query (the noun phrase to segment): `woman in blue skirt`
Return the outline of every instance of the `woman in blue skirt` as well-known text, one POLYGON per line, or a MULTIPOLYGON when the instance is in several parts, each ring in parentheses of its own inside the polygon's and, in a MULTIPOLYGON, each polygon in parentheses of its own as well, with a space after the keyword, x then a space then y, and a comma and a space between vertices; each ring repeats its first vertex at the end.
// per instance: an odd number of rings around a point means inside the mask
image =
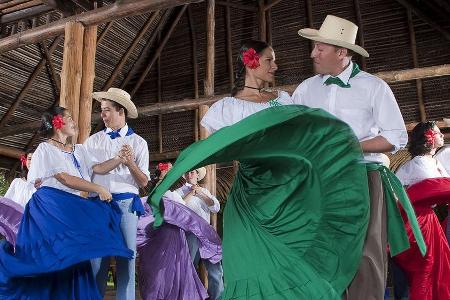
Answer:
POLYGON ((126 246, 120 232, 120 210, 115 202, 110 202, 112 195, 103 187, 90 182, 91 172, 106 172, 120 161, 120 154, 113 160, 94 166, 90 163, 89 156, 81 144, 73 145, 68 142, 68 138, 76 136, 76 128, 70 112, 61 107, 56 107, 43 114, 41 131, 47 140, 38 146, 33 157, 33 163, 29 171, 28 179, 31 183, 40 182, 40 187, 33 195, 25 207, 18 234, 15 247, 4 241, 0 250, 0 299, 78 299, 82 300, 101 299, 91 270, 90 259, 106 256, 119 256, 131 258, 133 253, 126 246), (82 198, 80 192, 87 192, 99 194, 96 198, 82 198))

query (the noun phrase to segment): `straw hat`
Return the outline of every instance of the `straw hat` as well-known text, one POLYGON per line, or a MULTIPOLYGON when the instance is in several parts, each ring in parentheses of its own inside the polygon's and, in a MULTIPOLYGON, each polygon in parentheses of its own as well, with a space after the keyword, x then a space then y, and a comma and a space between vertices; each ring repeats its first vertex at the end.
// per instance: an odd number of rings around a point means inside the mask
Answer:
MULTIPOLYGON (((205 177, 207 172, 205 167, 202 167, 195 169, 196 170, 198 174, 198 178, 197 181, 201 181, 205 177)), ((184 173, 182 176, 185 180, 186 178, 185 174, 184 173)))
POLYGON ((137 118, 138 116, 137 108, 131 100, 130 94, 123 90, 118 88, 109 88, 107 92, 94 92, 92 97, 96 100, 100 102, 103 100, 109 100, 117 103, 123 106, 127 110, 129 119, 130 118, 137 118))
POLYGON ((355 24, 347 20, 328 14, 319 30, 308 28, 300 29, 298 32, 299 35, 305 38, 316 41, 341 47, 349 49, 365 57, 370 57, 367 51, 361 47, 355 44, 358 28, 355 24))
POLYGON ((196 169, 198 173, 198 181, 200 181, 206 176, 206 172, 207 172, 205 167, 201 167, 197 169, 196 169))

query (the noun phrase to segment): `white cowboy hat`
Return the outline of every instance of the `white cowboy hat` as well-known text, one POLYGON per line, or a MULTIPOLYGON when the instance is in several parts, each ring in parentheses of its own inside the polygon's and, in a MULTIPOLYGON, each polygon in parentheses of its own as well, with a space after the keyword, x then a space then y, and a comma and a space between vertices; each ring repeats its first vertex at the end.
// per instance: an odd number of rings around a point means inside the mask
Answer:
POLYGON ((138 117, 138 114, 137 109, 133 102, 131 100, 130 94, 123 90, 118 88, 109 88, 107 92, 95 92, 92 94, 94 99, 100 102, 103 100, 109 100, 117 103, 121 105, 126 109, 128 113, 128 117, 134 119, 138 117))
POLYGON ((328 14, 319 30, 308 28, 300 29, 298 32, 299 35, 305 38, 316 41, 341 47, 349 49, 365 57, 370 57, 367 51, 361 47, 355 44, 358 28, 355 24, 347 20, 328 14))
MULTIPOLYGON (((198 174, 198 176, 197 181, 201 181, 205 177, 207 172, 205 167, 201 167, 194 170, 196 170, 198 174)), ((182 176, 185 180, 186 178, 185 174, 184 173, 182 176)))

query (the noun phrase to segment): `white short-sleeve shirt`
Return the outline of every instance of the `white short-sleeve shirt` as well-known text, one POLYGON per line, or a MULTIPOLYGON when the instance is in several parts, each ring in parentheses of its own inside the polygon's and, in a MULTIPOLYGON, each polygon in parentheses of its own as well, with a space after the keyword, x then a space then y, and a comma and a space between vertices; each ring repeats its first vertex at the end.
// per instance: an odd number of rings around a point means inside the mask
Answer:
POLYGON ((33 155, 33 162, 28 173, 27 181, 34 184, 37 179, 42 180, 41 187, 46 186, 56 188, 73 194, 80 195, 80 191, 73 189, 62 184, 54 177, 56 174, 63 173, 90 181, 90 176, 92 173, 92 162, 85 148, 81 144, 73 145, 73 152, 66 152, 47 142, 42 142, 37 148, 33 155))
POLYGON ((294 104, 289 94, 283 91, 278 91, 278 97, 266 103, 259 103, 243 100, 233 97, 226 97, 214 103, 209 109, 201 121, 201 125, 207 129, 211 134, 223 127, 230 126, 255 113, 273 106, 286 105, 294 104))
MULTIPOLYGON (((220 204, 217 198, 212 195, 206 188, 202 188, 202 192, 206 194, 210 198, 212 199, 214 203, 212 206, 208 206, 202 199, 196 196, 192 196, 189 201, 184 204, 188 207, 210 224, 210 213, 215 213, 219 212, 220 208, 220 204)), ((186 182, 183 186, 175 191, 177 193, 183 198, 190 192, 192 191, 192 185, 186 182)))
POLYGON ((450 177, 444 167, 439 161, 432 157, 428 156, 415 156, 414 158, 407 162, 403 165, 397 170, 396 175, 404 186, 409 186, 416 183, 426 179, 444 177, 450 177))
MULTIPOLYGON (((98 132, 87 139, 84 144, 94 164, 98 164, 113 158, 119 153, 123 145, 127 144, 131 146, 135 155, 135 161, 141 171, 150 179, 149 164, 149 154, 147 142, 141 137, 134 133, 127 136, 128 128, 128 124, 119 130, 120 136, 112 140, 108 134, 111 130, 110 127, 103 131, 98 132)), ((92 182, 104 186, 112 193, 131 193, 138 194, 139 187, 128 168, 125 165, 121 164, 105 175, 97 174, 92 174, 92 182)))
POLYGON ((31 197, 36 190, 33 184, 30 183, 21 178, 15 178, 11 183, 11 184, 6 193, 4 197, 10 199, 24 207, 28 202, 31 197))
MULTIPOLYGON (((388 142, 394 146, 394 152, 406 146, 408 138, 407 131, 399 108, 393 93, 388 84, 379 78, 361 70, 354 78, 350 78, 353 68, 353 63, 351 63, 342 73, 337 76, 345 83, 351 84, 351 88, 343 88, 334 84, 326 85, 325 82, 331 75, 317 75, 307 79, 300 84, 292 95, 293 103, 300 104, 315 108, 321 108, 347 123, 352 129, 360 142, 366 140, 379 136, 384 137, 388 142)), ((377 153, 366 153, 364 157, 368 160, 381 162, 383 158, 377 153)))
POLYGON ((438 152, 434 157, 440 162, 449 174, 450 174, 450 147, 446 146, 438 152))

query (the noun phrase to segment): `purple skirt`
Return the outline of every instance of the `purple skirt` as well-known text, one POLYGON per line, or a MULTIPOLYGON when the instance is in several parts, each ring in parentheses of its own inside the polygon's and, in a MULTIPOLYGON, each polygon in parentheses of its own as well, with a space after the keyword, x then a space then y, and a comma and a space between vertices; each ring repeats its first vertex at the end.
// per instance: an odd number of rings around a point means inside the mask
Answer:
POLYGON ((15 246, 16 238, 24 210, 22 206, 10 199, 2 197, 0 197, 0 235, 4 236, 8 242, 15 246))
POLYGON ((140 293, 144 300, 168 299, 173 300, 191 299, 189 300, 206 299, 208 295, 198 276, 190 255, 185 233, 190 232, 198 237, 200 256, 214 263, 221 261, 222 257, 221 241, 213 227, 185 205, 164 198, 164 224, 156 230, 152 227, 154 220, 150 206, 142 198, 146 213, 139 219, 137 235, 137 249, 139 260, 138 268, 140 293))

